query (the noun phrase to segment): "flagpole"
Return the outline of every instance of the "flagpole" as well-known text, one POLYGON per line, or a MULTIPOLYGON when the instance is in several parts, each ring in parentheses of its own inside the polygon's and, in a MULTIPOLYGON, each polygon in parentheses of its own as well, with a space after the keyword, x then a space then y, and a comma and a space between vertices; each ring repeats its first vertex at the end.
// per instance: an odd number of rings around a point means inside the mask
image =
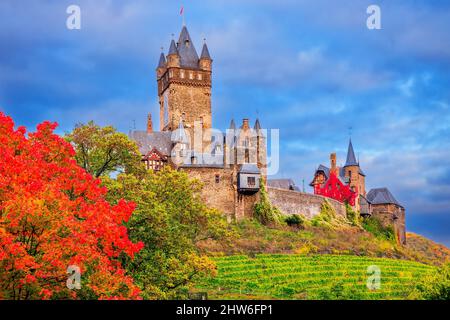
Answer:
POLYGON ((182 24, 184 28, 185 25, 185 20, 184 11, 184 7, 182 4, 180 13, 182 17, 182 24))

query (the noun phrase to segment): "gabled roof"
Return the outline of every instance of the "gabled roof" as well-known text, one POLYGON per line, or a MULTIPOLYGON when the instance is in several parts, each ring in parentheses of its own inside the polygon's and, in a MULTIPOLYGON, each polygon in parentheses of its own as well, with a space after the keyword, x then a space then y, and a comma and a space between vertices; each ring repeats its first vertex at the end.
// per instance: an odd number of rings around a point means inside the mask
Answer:
POLYGON ((267 185, 270 187, 276 188, 289 190, 300 191, 298 187, 296 186, 294 181, 291 179, 270 179, 267 181, 267 185))
POLYGON ((166 63, 166 59, 165 58, 164 53, 161 53, 158 65, 158 68, 164 68, 166 63))
POLYGON ((167 156, 161 153, 158 149, 154 147, 151 151, 147 153, 144 157, 147 160, 160 160, 167 161, 167 156))
POLYGON ((186 26, 183 26, 182 30, 180 34, 177 46, 178 53, 180 57, 180 63, 181 67, 194 68, 198 68, 199 58, 186 26))
POLYGON ((392 194, 388 189, 389 188, 375 188, 370 190, 367 194, 366 198, 370 201, 371 204, 394 204, 399 206, 402 207, 402 205, 396 200, 392 194))
POLYGON ((172 149, 171 132, 153 132, 149 133, 146 131, 136 131, 138 130, 129 132, 129 137, 134 141, 135 141, 138 146, 139 150, 142 155, 147 155, 155 147, 161 154, 165 155, 169 155, 172 149))
POLYGON ((359 165, 356 159, 352 143, 351 139, 350 139, 348 148, 347 157, 346 161, 345 166, 357 166, 359 165))
POLYGON ((260 174, 260 171, 256 164, 254 164, 246 163, 242 165, 239 171, 239 173, 257 174, 260 174))
POLYGON ((207 59, 212 60, 210 56, 210 54, 206 43, 204 43, 203 46, 200 58, 203 59, 207 59))
MULTIPOLYGON (((342 183, 347 184, 349 182, 347 177, 345 177, 345 169, 342 167, 340 167, 339 170, 339 174, 338 178, 342 183)), ((325 166, 321 164, 318 168, 315 173, 316 173, 319 171, 325 172, 324 173, 327 180, 330 176, 330 168, 325 166)), ((312 181, 311 184, 309 185, 312 185, 312 181)))

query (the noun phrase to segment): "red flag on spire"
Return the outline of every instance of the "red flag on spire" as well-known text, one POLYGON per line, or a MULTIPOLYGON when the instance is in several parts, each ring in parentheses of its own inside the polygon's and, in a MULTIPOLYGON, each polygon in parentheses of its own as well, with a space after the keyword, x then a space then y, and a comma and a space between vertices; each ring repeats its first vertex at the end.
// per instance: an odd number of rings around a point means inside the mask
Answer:
POLYGON ((181 6, 180 15, 183 15, 184 10, 184 6, 181 6))

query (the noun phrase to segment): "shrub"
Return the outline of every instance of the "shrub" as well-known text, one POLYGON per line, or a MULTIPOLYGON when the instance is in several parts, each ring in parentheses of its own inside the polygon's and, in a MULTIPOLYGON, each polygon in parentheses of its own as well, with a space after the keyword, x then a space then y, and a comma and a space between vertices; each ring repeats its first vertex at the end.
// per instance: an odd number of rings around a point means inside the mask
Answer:
POLYGON ((389 226, 387 227, 383 226, 381 222, 377 219, 373 217, 369 217, 364 219, 362 223, 362 227, 367 231, 371 233, 376 237, 380 239, 391 241, 395 241, 395 234, 393 228, 389 226))
POLYGON ((359 226, 361 223, 361 221, 360 214, 354 210, 353 209, 349 204, 346 204, 346 216, 349 221, 355 226, 359 226))
POLYGON ((295 227, 303 227, 306 223, 306 219, 302 216, 297 214, 293 214, 293 215, 288 216, 283 220, 285 221, 287 225, 295 227))
POLYGON ((255 217, 260 223, 264 225, 268 225, 279 224, 282 219, 282 215, 278 208, 272 205, 265 189, 264 183, 261 183, 260 196, 260 201, 254 205, 254 209, 255 217))
POLYGON ((354 288, 350 287, 344 287, 342 280, 334 283, 331 287, 319 291, 318 296, 318 300, 358 300, 363 298, 360 292, 354 288))
POLYGON ((322 204, 320 213, 311 219, 311 224, 316 227, 320 227, 330 229, 332 229, 343 226, 347 224, 342 217, 337 217, 336 212, 329 202, 326 199, 322 204))

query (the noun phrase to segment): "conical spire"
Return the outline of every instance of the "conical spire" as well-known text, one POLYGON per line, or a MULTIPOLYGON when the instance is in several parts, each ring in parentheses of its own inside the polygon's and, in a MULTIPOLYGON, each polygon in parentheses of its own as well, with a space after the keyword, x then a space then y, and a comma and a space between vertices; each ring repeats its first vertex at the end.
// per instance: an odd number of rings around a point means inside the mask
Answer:
POLYGON ((206 59, 211 60, 211 59, 208 48, 206 42, 203 45, 202 51, 201 53, 201 57, 199 58, 203 59, 206 59))
POLYGON ((186 26, 183 26, 182 30, 180 34, 177 46, 178 52, 180 56, 180 63, 182 67, 198 68, 199 58, 192 41, 186 26))
POLYGON ((158 65, 158 68, 164 68, 166 64, 166 60, 164 54, 165 53, 161 53, 158 65))
POLYGON ((185 130, 182 118, 180 118, 178 129, 176 133, 175 139, 173 141, 176 143, 188 144, 188 139, 185 130))
POLYGON ((352 143, 351 139, 350 138, 348 149, 346 162, 345 166, 357 166, 359 165, 356 159, 352 143))
POLYGON ((258 131, 261 130, 261 126, 259 120, 260 119, 256 119, 255 126, 254 124, 254 129, 258 131))
POLYGON ((235 124, 234 119, 232 119, 230 125, 229 129, 231 130, 235 130, 236 129, 236 125, 235 124))
POLYGON ((168 55, 174 54, 178 54, 178 51, 174 40, 172 39, 169 50, 168 55))

